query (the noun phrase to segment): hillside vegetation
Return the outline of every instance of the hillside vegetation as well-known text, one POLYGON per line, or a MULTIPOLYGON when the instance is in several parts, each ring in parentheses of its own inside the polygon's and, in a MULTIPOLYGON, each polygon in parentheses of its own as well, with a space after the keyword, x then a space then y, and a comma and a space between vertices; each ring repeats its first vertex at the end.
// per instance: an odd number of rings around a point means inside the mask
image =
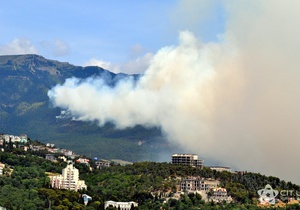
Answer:
MULTIPOLYGON (((265 208, 258 205, 258 198, 257 189, 262 189, 266 184, 270 184, 275 189, 279 190, 283 189, 296 190, 300 191, 300 186, 279 179, 275 177, 269 177, 255 173, 239 173, 219 172, 206 168, 202 169, 184 166, 173 165, 169 163, 147 162, 138 162, 131 165, 122 166, 118 165, 91 170, 88 166, 81 164, 74 165, 80 170, 80 179, 84 179, 88 186, 87 190, 77 192, 65 190, 51 189, 46 172, 55 173, 61 173, 62 169, 66 166, 66 162, 53 162, 43 159, 44 154, 31 151, 26 152, 20 149, 14 149, 9 152, 0 152, 0 161, 6 165, 3 176, 0 176, 0 206, 4 206, 8 209, 22 209, 26 210, 43 209, 65 210, 72 209, 103 209, 105 201, 109 200, 120 201, 134 201, 139 203, 138 209, 251 209, 256 209, 265 208), (187 176, 198 176, 220 180, 220 186, 226 188, 229 194, 233 199, 232 203, 224 203, 205 202, 199 194, 182 194, 179 199, 173 199, 172 196, 178 190, 179 178, 189 177, 187 176), (83 200, 81 196, 84 192, 93 198, 86 207, 83 203, 83 200)), ((282 209, 300 209, 298 204, 283 205, 282 209)), ((91 167, 95 166, 92 160, 91 167)))

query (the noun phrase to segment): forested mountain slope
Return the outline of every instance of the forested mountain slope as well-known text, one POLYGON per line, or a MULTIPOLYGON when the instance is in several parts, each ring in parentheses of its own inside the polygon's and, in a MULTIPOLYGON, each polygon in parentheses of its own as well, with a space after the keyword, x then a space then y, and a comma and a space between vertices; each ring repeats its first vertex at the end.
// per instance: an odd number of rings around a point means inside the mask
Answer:
MULTIPOLYGON (((12 133, 18 135, 23 133, 27 134, 30 138, 45 142, 51 142, 56 144, 61 147, 66 147, 83 154, 105 158, 110 158, 123 159, 132 161, 141 160, 152 160, 158 157, 157 154, 163 151, 167 153, 170 149, 161 136, 160 128, 149 129, 139 126, 124 130, 116 130, 113 125, 107 124, 103 127, 99 127, 94 123, 87 123, 76 121, 69 119, 59 119, 55 117, 60 115, 60 109, 51 107, 47 94, 48 90, 57 84, 63 83, 66 79, 71 77, 84 78, 95 76, 102 77, 109 85, 113 85, 121 78, 129 76, 124 74, 115 74, 101 68, 93 66, 85 67, 75 66, 68 63, 45 59, 43 56, 33 55, 18 55, 0 56, 0 133, 12 133), (140 142, 144 142, 141 146, 140 142)), ((130 75, 137 79, 139 75, 130 75)))

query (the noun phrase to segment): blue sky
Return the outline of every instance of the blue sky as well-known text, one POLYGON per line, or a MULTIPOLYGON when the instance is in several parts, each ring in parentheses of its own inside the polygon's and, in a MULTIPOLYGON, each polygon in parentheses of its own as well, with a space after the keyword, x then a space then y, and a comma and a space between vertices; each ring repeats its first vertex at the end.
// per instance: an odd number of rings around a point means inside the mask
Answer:
POLYGON ((146 62, 162 47, 177 44, 179 30, 190 30, 200 39, 204 41, 216 40, 217 35, 222 33, 224 25, 224 13, 221 5, 213 1, 202 1, 188 0, 184 1, 172 0, 161 1, 157 0, 145 0, 141 1, 131 0, 93 0, 89 1, 35 0, 21 1, 13 0, 9 1, 0 0, 0 27, 2 32, 0 36, 0 55, 13 54, 36 53, 48 58, 71 63, 77 65, 89 65, 93 59, 95 64, 100 60, 108 68, 118 67, 115 71, 131 72, 127 68, 132 68, 131 73, 142 72, 146 65, 140 63, 146 62))

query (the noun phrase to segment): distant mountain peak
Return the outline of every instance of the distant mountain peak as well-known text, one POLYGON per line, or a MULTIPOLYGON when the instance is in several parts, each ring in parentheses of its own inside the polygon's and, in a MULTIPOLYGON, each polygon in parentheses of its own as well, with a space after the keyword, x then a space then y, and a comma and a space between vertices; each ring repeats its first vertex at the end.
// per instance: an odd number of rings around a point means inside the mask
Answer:
POLYGON ((23 55, 8 55, 0 56, 0 65, 3 65, 9 67, 9 66, 14 68, 14 70, 29 70, 33 72, 37 70, 45 71, 50 70, 49 73, 53 73, 53 69, 46 69, 53 67, 60 68, 68 66, 75 66, 65 62, 61 62, 47 59, 42 56, 34 54, 25 54, 23 55))
POLYGON ((92 66, 85 67, 77 66, 71 64, 67 62, 59 62, 61 61, 47 59, 40 55, 32 54, 24 54, 22 55, 4 55, 0 56, 0 71, 6 71, 6 72, 11 71, 24 72, 22 73, 29 72, 35 75, 38 75, 47 73, 55 77, 66 78, 74 76, 81 78, 85 78, 94 75, 98 75, 102 74, 106 72, 110 74, 114 74, 100 67, 92 66))

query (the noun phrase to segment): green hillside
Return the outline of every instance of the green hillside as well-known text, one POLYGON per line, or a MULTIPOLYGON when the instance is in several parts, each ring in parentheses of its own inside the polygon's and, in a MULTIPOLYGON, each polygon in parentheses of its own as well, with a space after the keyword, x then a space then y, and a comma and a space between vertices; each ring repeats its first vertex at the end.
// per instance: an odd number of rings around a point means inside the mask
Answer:
MULTIPOLYGON (((87 190, 72 191, 60 189, 52 189, 47 174, 59 174, 65 168, 67 163, 62 161, 54 162, 44 159, 44 152, 25 151, 21 149, 10 149, 9 152, 0 152, 0 162, 5 165, 3 173, 0 177, 0 205, 9 210, 42 210, 46 209, 61 210, 75 209, 80 210, 100 210, 104 209, 104 203, 109 200, 120 201, 131 201, 138 202, 138 208, 132 208, 141 210, 154 209, 184 210, 191 209, 264 209, 268 208, 275 209, 299 209, 300 207, 298 202, 291 203, 284 195, 278 195, 279 201, 274 205, 260 206, 258 200, 259 196, 256 190, 264 188, 267 183, 278 191, 287 190, 295 192, 299 192, 300 186, 281 180, 277 177, 267 176, 255 173, 247 172, 241 173, 219 172, 206 168, 203 169, 186 166, 174 165, 169 163, 147 162, 137 162, 131 165, 122 166, 118 165, 97 169, 93 160, 90 161, 90 168, 84 164, 75 164, 75 167, 79 169, 81 179, 85 180, 87 186, 87 190), (205 201, 203 195, 185 192, 178 197, 174 197, 178 190, 181 180, 191 176, 217 180, 220 182, 219 187, 226 188, 228 195, 232 197, 232 202, 215 202, 205 201), (93 198, 86 207, 83 202, 82 194, 87 194, 93 198)), ((297 194, 289 197, 297 200, 297 194)), ((209 196, 211 191, 205 192, 209 196)), ((30 144, 37 144, 31 141, 30 144)), ((116 210, 118 208, 108 208, 116 210)))

